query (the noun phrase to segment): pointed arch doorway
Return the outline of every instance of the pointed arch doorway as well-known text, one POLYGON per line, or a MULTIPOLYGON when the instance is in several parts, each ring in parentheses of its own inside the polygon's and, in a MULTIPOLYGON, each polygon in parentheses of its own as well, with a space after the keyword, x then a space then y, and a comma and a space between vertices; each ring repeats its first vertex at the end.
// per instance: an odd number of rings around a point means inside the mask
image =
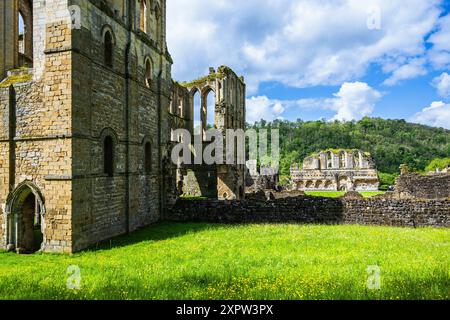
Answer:
POLYGON ((44 200, 38 188, 33 184, 29 182, 25 182, 20 185, 12 192, 8 198, 6 207, 7 223, 7 251, 15 251, 20 254, 29 254, 34 253, 40 250, 44 241, 44 219, 45 211, 44 200))

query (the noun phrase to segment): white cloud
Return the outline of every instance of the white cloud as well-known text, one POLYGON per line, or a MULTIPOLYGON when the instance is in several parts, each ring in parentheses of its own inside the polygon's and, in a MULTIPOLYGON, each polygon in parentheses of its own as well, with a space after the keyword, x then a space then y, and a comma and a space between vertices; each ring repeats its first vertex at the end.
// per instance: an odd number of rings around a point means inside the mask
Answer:
POLYGON ((390 86, 394 85, 401 81, 415 78, 418 76, 427 75, 427 70, 425 66, 426 60, 427 59, 421 58, 419 59, 414 59, 409 62, 398 67, 393 70, 392 75, 388 79, 384 81, 384 84, 390 86))
POLYGON ((337 111, 337 113, 333 119, 344 121, 358 120, 373 113, 376 104, 381 97, 381 93, 373 89, 367 83, 357 82, 352 83, 344 83, 338 93, 335 94, 336 99, 332 99, 331 109, 337 111))
POLYGON ((179 80, 189 80, 206 73, 208 67, 226 64, 246 77, 250 94, 255 94, 261 81, 276 81, 293 87, 304 87, 320 85, 337 85, 354 80, 364 75, 371 64, 379 64, 391 78, 388 83, 410 78, 424 73, 420 59, 428 59, 424 38, 434 30, 438 31, 428 39, 434 43, 434 60, 445 60, 443 48, 448 45, 448 31, 444 20, 439 18, 441 11, 438 6, 443 0, 409 0, 406 6, 404 0, 342 0, 338 1, 280 0, 249 0, 245 1, 229 0, 208 1, 204 0, 168 0, 168 44, 175 61, 174 77, 179 80), (381 30, 371 30, 367 29, 368 10, 375 4, 381 9, 381 30), (442 27, 436 29, 438 21, 442 27))
POLYGON ((432 34, 429 38, 428 42, 434 45, 428 54, 430 60, 436 69, 446 69, 450 68, 450 40, 449 42, 450 34, 450 14, 449 14, 440 18, 437 24, 437 31, 432 34))
POLYGON ((420 112, 415 114, 410 120, 412 122, 438 127, 442 127, 450 130, 450 104, 446 104, 441 101, 433 102, 430 107, 425 108, 420 112))
POLYGON ((433 79, 432 84, 437 89, 438 93, 442 98, 446 98, 450 97, 450 75, 445 72, 440 75, 440 76, 433 79))
POLYGON ((259 96, 255 97, 252 97, 246 101, 246 114, 248 123, 253 123, 262 119, 267 121, 271 121, 282 118, 281 116, 285 110, 282 101, 274 100, 269 99, 267 96, 259 96))
POLYGON ((335 116, 330 120, 350 121, 353 120, 359 120, 365 116, 370 116, 373 112, 376 104, 382 96, 382 94, 376 90, 370 87, 367 83, 359 82, 355 82, 351 83, 344 83, 338 92, 334 94, 334 98, 310 99, 303 99, 297 102, 299 106, 305 108, 318 108, 332 110, 337 112, 335 116))
POLYGON ((359 82, 344 83, 338 92, 334 94, 334 98, 314 98, 294 100, 276 100, 263 96, 253 97, 247 100, 247 117, 250 122, 258 121, 262 119, 269 121, 282 117, 283 113, 289 108, 297 107, 304 109, 313 109, 332 110, 337 113, 331 120, 349 121, 354 120, 358 120, 373 113, 376 104, 382 96, 380 92, 370 87, 367 83, 359 82))

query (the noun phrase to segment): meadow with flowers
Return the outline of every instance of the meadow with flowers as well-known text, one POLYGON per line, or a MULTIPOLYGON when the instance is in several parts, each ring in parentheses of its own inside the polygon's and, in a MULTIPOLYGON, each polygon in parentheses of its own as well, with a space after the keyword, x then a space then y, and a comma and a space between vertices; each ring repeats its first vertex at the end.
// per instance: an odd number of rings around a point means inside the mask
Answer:
POLYGON ((234 225, 161 223, 142 230, 98 245, 84 252, 71 255, 46 254, 22 255, 0 252, 0 299, 296 299, 450 299, 450 230, 426 228, 420 229, 340 225, 332 226, 310 225, 234 225), (70 285, 75 274, 78 278, 75 287, 70 285), (374 279, 379 285, 373 287, 374 279), (74 266, 79 273, 74 273, 74 266))

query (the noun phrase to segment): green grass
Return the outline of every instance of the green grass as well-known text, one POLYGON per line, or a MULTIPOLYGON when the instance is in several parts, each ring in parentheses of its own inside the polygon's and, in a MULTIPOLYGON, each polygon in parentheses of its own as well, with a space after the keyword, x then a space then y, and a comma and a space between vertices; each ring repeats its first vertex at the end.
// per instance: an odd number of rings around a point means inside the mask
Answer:
POLYGON ((182 224, 162 223, 140 231, 128 237, 121 237, 89 251, 71 256, 67 255, 36 254, 27 256, 10 253, 0 253, 0 299, 450 299, 450 229, 417 229, 355 226, 277 225, 240 225, 234 226, 207 224, 182 224), (368 276, 367 267, 375 264, 381 268, 381 290, 369 290, 366 286, 368 276), (81 289, 77 291, 67 289, 67 267, 77 265, 81 270, 81 289))
MULTIPOLYGON (((347 193, 344 191, 306 191, 305 193, 308 195, 312 196, 321 197, 336 198, 344 196, 347 193)), ((363 197, 367 198, 386 193, 382 191, 368 191, 366 192, 359 192, 363 197)))

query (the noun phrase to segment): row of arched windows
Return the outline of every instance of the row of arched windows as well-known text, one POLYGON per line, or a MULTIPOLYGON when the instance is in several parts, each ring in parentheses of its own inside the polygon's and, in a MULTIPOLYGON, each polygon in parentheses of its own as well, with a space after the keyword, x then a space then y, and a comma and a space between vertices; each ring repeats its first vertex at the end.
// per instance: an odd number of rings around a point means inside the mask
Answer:
POLYGON ((144 34, 149 34, 149 21, 148 17, 149 11, 149 6, 155 14, 156 24, 156 41, 159 42, 161 35, 161 9, 158 3, 151 0, 140 0, 139 21, 139 28, 144 34))
MULTIPOLYGON (((113 68, 114 58, 114 54, 115 38, 113 33, 110 27, 105 27, 103 34, 104 56, 104 65, 109 68, 113 68)), ((153 76, 152 60, 147 56, 144 61, 145 69, 144 82, 147 87, 151 87, 153 76)))
MULTIPOLYGON (((104 138, 103 143, 103 148, 104 174, 109 177, 113 177, 115 173, 115 150, 116 148, 114 140, 112 136, 109 135, 104 138)), ((144 169, 145 174, 150 174, 152 171, 152 147, 150 142, 146 142, 144 145, 144 157, 143 161, 144 169)))

